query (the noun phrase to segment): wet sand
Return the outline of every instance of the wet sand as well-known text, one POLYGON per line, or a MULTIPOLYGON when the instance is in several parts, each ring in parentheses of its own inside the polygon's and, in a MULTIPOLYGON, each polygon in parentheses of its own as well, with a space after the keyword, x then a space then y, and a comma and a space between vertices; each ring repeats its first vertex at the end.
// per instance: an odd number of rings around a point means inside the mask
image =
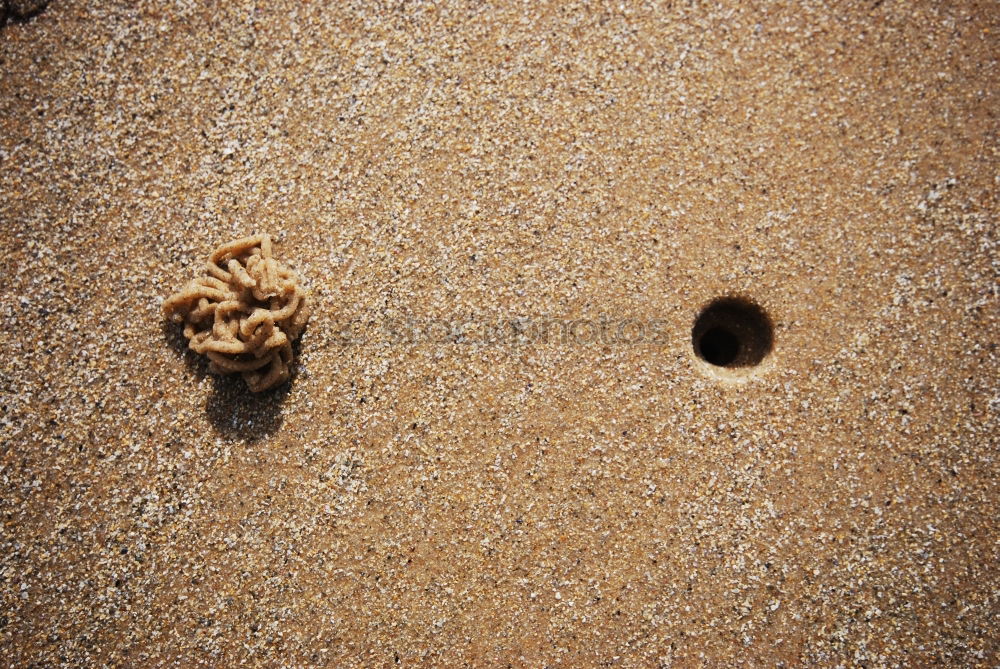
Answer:
POLYGON ((0 664, 54 666, 995 666, 1000 661, 998 272, 999 15, 993 3, 844 3, 836 11, 810 3, 623 3, 473 4, 272 2, 182 3, 58 0, 37 16, 0 27, 0 319, 0 664), (262 230, 277 237, 277 253, 304 277, 315 304, 292 382, 274 393, 250 396, 238 378, 216 379, 160 314, 161 301, 195 275, 216 245, 262 230), (738 380, 714 374, 692 351, 691 329, 702 306, 725 294, 751 297, 774 323, 773 351, 738 380), (573 336, 541 336, 523 325, 552 322, 573 336), (616 336, 623 321, 643 323, 642 336, 616 336))

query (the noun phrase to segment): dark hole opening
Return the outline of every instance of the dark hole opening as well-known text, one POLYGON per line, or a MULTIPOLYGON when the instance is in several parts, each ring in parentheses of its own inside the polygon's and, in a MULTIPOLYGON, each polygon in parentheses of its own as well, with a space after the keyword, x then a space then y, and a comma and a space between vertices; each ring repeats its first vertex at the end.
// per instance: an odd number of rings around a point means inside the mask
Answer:
POLYGON ((737 358, 740 348, 740 342, 736 335, 721 327, 713 327, 703 334, 700 341, 701 356, 705 361, 717 366, 725 366, 730 364, 737 358))
POLYGON ((760 306, 743 297, 724 297, 712 301, 699 315, 692 329, 692 345, 697 356, 712 365, 731 369, 756 366, 770 353, 773 345, 773 326, 769 317, 760 306))

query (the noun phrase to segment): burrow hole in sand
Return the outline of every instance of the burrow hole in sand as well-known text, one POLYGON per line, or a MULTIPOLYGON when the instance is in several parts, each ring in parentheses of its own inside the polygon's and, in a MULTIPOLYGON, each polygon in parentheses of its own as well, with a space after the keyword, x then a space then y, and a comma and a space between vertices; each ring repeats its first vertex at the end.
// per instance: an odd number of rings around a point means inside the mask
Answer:
POLYGON ((769 316, 758 304, 744 297, 727 296, 715 299, 704 308, 695 321, 692 331, 692 344, 695 355, 712 367, 735 371, 746 371, 761 364, 773 348, 773 325, 769 316))

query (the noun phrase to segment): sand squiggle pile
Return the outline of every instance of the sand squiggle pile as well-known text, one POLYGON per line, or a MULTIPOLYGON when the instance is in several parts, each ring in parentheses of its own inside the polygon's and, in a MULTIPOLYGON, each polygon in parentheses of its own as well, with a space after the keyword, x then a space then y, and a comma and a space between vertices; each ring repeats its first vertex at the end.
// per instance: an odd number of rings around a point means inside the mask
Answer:
POLYGON ((210 358, 210 370, 219 374, 240 373, 252 392, 260 392, 282 384, 289 378, 289 368, 293 357, 291 345, 301 333, 309 317, 308 299, 295 274, 272 257, 271 236, 262 234, 241 239, 221 246, 212 253, 206 266, 206 275, 193 280, 163 303, 163 312, 167 317, 184 323, 184 333, 191 349, 210 358))

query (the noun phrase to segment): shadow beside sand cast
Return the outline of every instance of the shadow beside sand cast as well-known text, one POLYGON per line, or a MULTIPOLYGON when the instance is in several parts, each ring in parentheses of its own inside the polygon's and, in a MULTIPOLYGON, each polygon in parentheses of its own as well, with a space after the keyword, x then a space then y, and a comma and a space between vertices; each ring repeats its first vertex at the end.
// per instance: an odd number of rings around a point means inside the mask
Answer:
POLYGON ((43 11, 49 3, 50 0, 0 0, 0 29, 7 21, 16 22, 26 22, 43 11))
POLYGON ((223 436, 252 442, 273 434, 280 428, 283 421, 282 405, 289 392, 294 377, 284 384, 271 390, 260 393, 251 393, 242 378, 236 375, 226 376, 212 375, 213 383, 213 390, 206 403, 206 412, 208 420, 216 432, 223 436))
POLYGON ((294 370, 291 379, 277 388, 260 393, 251 393, 242 378, 237 375, 221 376, 210 373, 205 359, 188 348, 188 344, 182 333, 182 325, 164 321, 162 327, 163 335, 170 348, 183 357, 186 365, 194 372, 199 380, 209 376, 213 383, 212 391, 206 403, 206 416, 214 431, 225 438, 253 442, 274 434, 281 426, 283 421, 282 406, 295 380, 294 370))

